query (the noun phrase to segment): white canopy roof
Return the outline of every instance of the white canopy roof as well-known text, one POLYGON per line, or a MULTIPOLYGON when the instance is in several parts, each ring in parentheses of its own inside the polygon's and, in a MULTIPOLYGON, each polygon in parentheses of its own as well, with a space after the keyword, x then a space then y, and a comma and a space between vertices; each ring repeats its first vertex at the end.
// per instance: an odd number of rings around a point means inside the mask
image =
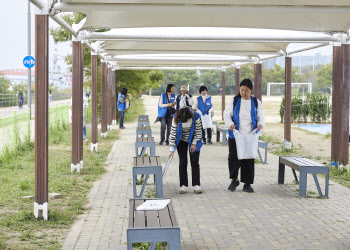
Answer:
POLYGON ((227 0, 141 0, 62 0, 54 5, 55 11, 68 12, 81 12, 87 14, 87 20, 82 29, 110 28, 153 27, 232 27, 255 28, 277 29, 324 32, 347 32, 350 28, 350 1, 344 0, 227 0))

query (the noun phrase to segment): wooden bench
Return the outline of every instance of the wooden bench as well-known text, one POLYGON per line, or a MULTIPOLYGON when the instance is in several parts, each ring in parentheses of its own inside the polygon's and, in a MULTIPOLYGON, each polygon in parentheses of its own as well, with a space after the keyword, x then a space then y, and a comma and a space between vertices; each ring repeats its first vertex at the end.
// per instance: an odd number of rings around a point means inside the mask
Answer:
POLYGON ((143 138, 146 134, 148 137, 152 137, 152 131, 150 126, 138 126, 136 130, 136 136, 137 138, 140 134, 143 138))
POLYGON ((261 163, 262 163, 266 164, 267 162, 267 155, 268 143, 264 141, 259 140, 258 145, 258 155, 261 163), (263 156, 261 156, 259 148, 264 148, 265 150, 265 159, 263 162, 262 157, 263 156))
POLYGON ((311 160, 303 157, 291 156, 280 156, 279 159, 278 182, 278 184, 284 184, 285 170, 285 166, 291 167, 293 172, 294 177, 297 183, 299 183, 299 197, 306 198, 307 188, 307 174, 312 174, 318 191, 320 197, 328 198, 329 174, 329 167, 318 163, 311 160), (325 183, 325 194, 323 195, 317 178, 317 174, 326 174, 325 183), (299 182, 297 176, 295 171, 299 171, 299 182))
POLYGON ((150 156, 154 156, 156 155, 155 150, 155 142, 153 137, 139 137, 136 139, 135 146, 135 150, 136 156, 145 156, 144 155, 147 147, 151 148, 150 149, 150 156), (140 155, 138 154, 138 150, 139 148, 143 148, 141 149, 141 153, 140 155))
POLYGON ((127 232, 127 249, 132 250, 132 243, 141 242, 151 242, 151 245, 149 249, 155 249, 157 242, 167 242, 167 249, 172 250, 176 250, 181 249, 180 234, 180 229, 178 225, 173 207, 171 201, 165 208, 161 210, 145 211, 139 211, 135 209, 148 199, 131 199, 129 202, 129 222, 127 232))
POLYGON ((139 114, 138 119, 149 119, 149 116, 147 115, 140 115, 139 114))
POLYGON ((139 117, 138 122, 138 126, 150 126, 150 122, 148 118, 147 119, 143 118, 140 119, 139 117))
POLYGON ((156 190, 156 197, 161 198, 163 197, 163 191, 162 170, 162 166, 160 161, 159 156, 153 156, 149 157, 145 156, 146 157, 134 157, 133 170, 132 169, 133 175, 133 190, 134 198, 142 198, 143 193, 144 193, 147 182, 149 178, 149 175, 154 175, 155 184, 156 190), (136 191, 137 178, 137 175, 146 175, 139 196, 136 191))
POLYGON ((222 127, 223 126, 219 126, 217 127, 216 138, 216 142, 220 142, 220 131, 222 134, 222 145, 225 146, 226 144, 228 132, 228 128, 222 127))

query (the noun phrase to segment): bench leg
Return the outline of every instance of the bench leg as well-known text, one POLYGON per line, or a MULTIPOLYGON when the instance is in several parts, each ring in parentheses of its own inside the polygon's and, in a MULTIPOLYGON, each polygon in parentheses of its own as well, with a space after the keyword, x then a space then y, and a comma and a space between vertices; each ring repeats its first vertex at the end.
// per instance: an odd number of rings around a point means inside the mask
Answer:
POLYGON ((268 163, 267 162, 267 146, 265 149, 265 159, 264 164, 268 163))
POLYGON ((278 178, 278 184, 284 184, 285 170, 285 165, 281 163, 279 163, 278 178))
POLYGON ((261 156, 259 148, 258 149, 257 153, 258 152, 259 159, 261 163, 264 163, 261 156))
POLYGON ((136 158, 138 155, 138 147, 139 146, 135 145, 135 152, 136 158))
POLYGON ((146 149, 146 147, 142 147, 140 156, 144 156, 146 149))
POLYGON ((180 234, 180 230, 178 229, 179 230, 174 231, 171 238, 167 243, 168 243, 168 250, 176 250, 181 249, 180 234))
POLYGON ((324 197, 324 195, 323 195, 318 181, 317 176, 316 174, 313 174, 313 176, 318 192, 320 197, 324 197))
POLYGON ((306 198, 307 188, 307 173, 301 173, 300 171, 299 181, 300 179, 299 184, 299 198, 306 198))
POLYGON ((150 155, 152 156, 156 156, 155 151, 155 145, 152 145, 150 148, 150 155))
POLYGON ((217 130, 216 137, 216 142, 220 142, 220 131, 217 130))
POLYGON ((151 242, 151 244, 149 248, 149 250, 154 250, 156 246, 157 242, 151 242))
POLYGON ((225 146, 226 146, 226 140, 227 136, 226 138, 226 133, 224 132, 222 132, 222 145, 225 146))
POLYGON ((297 177, 296 172, 293 168, 292 171, 296 182, 298 185, 299 182, 297 177))
POLYGON ((146 185, 149 177, 149 174, 146 174, 146 176, 144 180, 140 194, 137 198, 142 198, 143 194, 145 190, 146 185))
POLYGON ((137 179, 137 175, 133 173, 133 192, 134 198, 137 198, 136 189, 137 179))
POLYGON ((328 194, 329 182, 329 169, 327 175, 326 173, 325 184, 325 198, 329 199, 328 198, 328 194))
POLYGON ((163 188, 162 173, 161 168, 159 172, 160 173, 155 173, 154 176, 156 188, 156 197, 159 198, 163 198, 163 188))

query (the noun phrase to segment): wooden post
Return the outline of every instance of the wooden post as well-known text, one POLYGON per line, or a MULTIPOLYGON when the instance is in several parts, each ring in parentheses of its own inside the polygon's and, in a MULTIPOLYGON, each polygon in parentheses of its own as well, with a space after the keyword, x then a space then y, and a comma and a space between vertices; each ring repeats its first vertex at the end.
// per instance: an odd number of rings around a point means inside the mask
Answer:
POLYGON ((235 70, 235 95, 238 95, 240 92, 240 67, 236 67, 235 70))
POLYGON ((112 97, 113 95, 112 102, 113 102, 112 105, 112 124, 115 125, 117 124, 116 119, 116 108, 117 110, 116 104, 117 100, 116 91, 116 77, 115 70, 113 70, 112 73, 112 97))
POLYGON ((113 96, 112 95, 112 91, 113 73, 112 68, 110 65, 108 68, 108 89, 107 112, 107 125, 108 129, 111 129, 112 123, 112 104, 113 106, 112 100, 113 96))
POLYGON ((344 166, 348 166, 349 143, 348 145, 349 127, 349 95, 350 73, 349 66, 350 68, 350 45, 346 44, 341 45, 336 43, 333 47, 333 72, 332 95, 332 127, 331 150, 331 165, 337 165, 338 163, 344 166))
POLYGON ((35 218, 41 218, 48 219, 48 75, 49 71, 48 69, 49 57, 48 51, 49 29, 48 31, 49 24, 48 15, 35 15, 35 57, 36 61, 35 88, 36 91, 35 96, 35 189, 34 212, 35 218))
POLYGON ((292 74, 291 76, 292 70, 292 57, 286 55, 285 60, 285 103, 284 124, 284 139, 285 147, 287 148, 291 148, 291 90, 292 74))
POLYGON ((223 115, 224 117, 225 103, 226 87, 226 83, 225 74, 226 70, 224 69, 222 69, 222 120, 224 120, 224 119, 223 115))
POLYGON ((97 54, 93 52, 92 51, 91 60, 91 79, 92 83, 91 90, 91 100, 92 98, 91 107, 91 112, 92 116, 91 125, 91 150, 93 153, 94 149, 97 153, 98 147, 98 118, 97 113, 98 107, 97 109, 98 104, 97 97, 98 86, 97 77, 97 54))
POLYGON ((106 62, 101 62, 101 85, 102 83, 101 90, 101 135, 102 137, 106 137, 108 133, 107 130, 107 66, 106 62))
POLYGON ((82 146, 81 148, 82 138, 82 126, 81 107, 82 109, 81 103, 81 99, 82 95, 81 90, 81 69, 82 71, 81 62, 81 51, 82 47, 80 41, 73 41, 72 44, 72 156, 71 171, 78 170, 76 171, 80 172, 81 152, 82 146))
POLYGON ((253 87, 254 92, 254 96, 262 102, 262 64, 260 61, 259 63, 255 63, 254 68, 254 89, 253 87))
POLYGON ((83 167, 83 121, 84 115, 83 117, 83 112, 84 106, 83 108, 84 96, 84 90, 83 86, 84 80, 84 76, 83 72, 84 68, 84 46, 83 42, 81 42, 80 55, 80 63, 79 61, 80 69, 79 73, 80 75, 80 80, 79 84, 80 90, 79 88, 80 96, 79 101, 80 99, 79 108, 79 118, 80 116, 79 125, 79 143, 80 161, 80 169, 84 168, 83 167))

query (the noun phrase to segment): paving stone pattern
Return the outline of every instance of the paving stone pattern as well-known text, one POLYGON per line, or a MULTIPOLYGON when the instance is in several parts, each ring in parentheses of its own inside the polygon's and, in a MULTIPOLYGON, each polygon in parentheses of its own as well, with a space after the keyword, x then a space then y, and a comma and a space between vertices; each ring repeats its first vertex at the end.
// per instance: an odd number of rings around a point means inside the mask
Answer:
MULTIPOLYGON (((277 185, 278 157, 272 154, 268 154, 268 165, 256 164, 256 174, 254 186, 255 193, 246 193, 242 191, 243 183, 233 193, 227 190, 229 183, 227 162, 228 152, 228 147, 215 142, 213 145, 204 145, 200 154, 201 182, 204 192, 196 195, 190 185, 188 194, 179 194, 178 157, 176 153, 164 180, 164 197, 172 198, 174 207, 181 231, 181 239, 182 249, 350 249, 350 193, 348 188, 330 181, 329 199, 317 199, 317 191, 312 176, 308 176, 308 188, 311 197, 306 199, 298 198, 298 186, 292 184, 293 176, 290 168, 286 168, 286 185, 277 185)), ((71 229, 63 245, 63 249, 126 249, 126 231, 128 224, 128 200, 133 197, 132 182, 132 164, 137 122, 125 124, 126 129, 121 131, 120 139, 116 141, 107 159, 107 171, 101 179, 95 183, 89 195, 89 208, 86 213, 81 215, 71 229)), ((160 123, 152 124, 156 117, 158 98, 143 96, 156 143, 156 154, 160 156, 164 167, 169 153, 168 146, 158 146, 159 139, 160 123)), ((191 183, 190 166, 188 166, 189 174, 189 185, 191 183)), ((322 187, 324 187, 324 178, 319 178, 322 187)))

